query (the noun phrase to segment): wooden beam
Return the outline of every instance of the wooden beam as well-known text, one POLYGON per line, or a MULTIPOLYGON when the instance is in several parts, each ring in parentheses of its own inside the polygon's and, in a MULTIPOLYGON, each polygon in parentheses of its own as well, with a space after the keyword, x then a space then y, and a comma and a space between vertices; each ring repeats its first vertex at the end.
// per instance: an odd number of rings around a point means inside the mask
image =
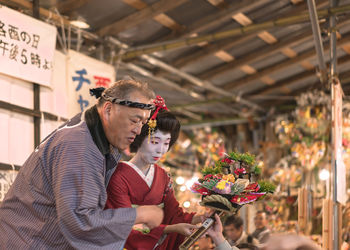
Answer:
POLYGON ((297 55, 297 54, 294 50, 289 47, 286 47, 282 49, 281 50, 282 53, 290 58, 296 57, 297 55))
POLYGON ((263 31, 259 33, 258 34, 257 36, 264 41, 269 44, 273 44, 277 42, 277 39, 270 33, 266 31, 263 31))
POLYGON ((247 74, 251 75, 256 73, 257 72, 254 68, 249 65, 244 65, 240 67, 241 70, 247 74))
MULTIPOLYGON (((293 34, 276 43, 272 46, 261 49, 260 48, 250 52, 246 56, 239 58, 239 57, 233 62, 228 63, 219 65, 196 76, 200 78, 205 79, 210 79, 218 75, 234 69, 239 67, 243 64, 249 64, 255 61, 260 60, 281 50, 294 46, 307 40, 312 38, 312 33, 310 27, 304 28, 304 32, 299 35, 295 36, 293 34)), ((185 57, 180 58, 179 61, 183 67, 188 63, 194 62, 196 60, 203 60, 205 55, 206 56, 212 52, 200 50, 199 52, 191 53, 190 57, 185 57), (191 60, 190 58, 195 58, 195 60, 191 60), (186 58, 189 58, 190 60, 186 60, 186 58)), ((343 27, 350 24, 350 20, 342 20, 337 26, 338 28, 343 27)), ((213 45, 212 48, 215 52, 215 48, 213 45)))
POLYGON ((276 81, 269 76, 265 76, 260 79, 260 80, 266 84, 269 85, 273 85, 276 81))
POLYGON ((159 42, 181 37, 181 38, 185 37, 189 37, 194 34, 202 33, 210 29, 217 28, 221 24, 226 21, 231 19, 233 15, 239 12, 246 12, 258 7, 262 6, 270 1, 268 0, 246 0, 237 2, 235 1, 227 7, 223 9, 218 9, 218 11, 210 15, 206 15, 202 18, 196 21, 188 26, 183 30, 179 32, 171 34, 160 39, 154 42, 159 42))
POLYGON ((153 4, 124 18, 102 28, 97 32, 100 36, 111 35, 115 35, 122 31, 135 26, 143 22, 148 19, 152 18, 160 14, 170 10, 188 1, 189 0, 160 0, 153 4))
MULTIPOLYGON (((222 89, 229 90, 241 86, 255 80, 272 73, 273 72, 280 71, 292 65, 313 57, 315 56, 315 51, 312 47, 312 49, 302 53, 296 57, 279 62, 272 65, 264 68, 258 72, 256 74, 247 76, 239 79, 235 81, 224 85, 222 89)), ((346 33, 340 41, 338 41, 337 45, 340 46, 350 42, 350 33, 346 33)), ((324 46, 324 50, 327 51, 329 50, 329 44, 328 44, 324 46)))
POLYGON ((232 18, 232 16, 240 12, 247 12, 263 5, 269 2, 269 0, 245 0, 243 1, 239 1, 239 3, 236 2, 225 9, 219 10, 219 13, 217 13, 206 16, 190 25, 183 34, 179 34, 183 37, 187 36, 193 33, 201 33, 209 29, 215 28, 224 22, 232 18))
MULTIPOLYGON (((256 90, 253 92, 248 92, 245 94, 250 95, 265 95, 275 91, 280 88, 287 87, 292 84, 298 81, 300 81, 316 75, 316 73, 315 69, 311 69, 292 76, 278 81, 272 86, 266 87, 262 89, 256 90)), ((349 62, 350 60, 350 55, 346 55, 338 59, 338 64, 339 66, 349 62)), ((342 77, 345 74, 341 74, 342 77)), ((327 65, 329 66, 329 62, 327 65)))
POLYGON ((236 58, 235 62, 226 63, 228 64, 223 64, 208 70, 198 75, 199 78, 206 79, 210 79, 214 77, 227 71, 230 71, 240 67, 242 65, 249 64, 255 61, 257 61, 269 56, 282 50, 288 47, 291 47, 312 38, 311 28, 308 27, 304 32, 296 36, 293 34, 281 40, 272 46, 266 46, 263 48, 257 48, 256 50, 252 51, 241 57, 236 58))
POLYGON ((209 55, 213 54, 220 50, 226 50, 233 47, 237 45, 248 41, 255 37, 257 32, 256 33, 252 33, 245 36, 241 38, 235 39, 230 40, 229 42, 225 41, 221 41, 216 43, 210 44, 203 49, 197 51, 189 54, 190 55, 184 56, 180 56, 180 57, 171 63, 175 67, 183 67, 191 63, 193 63, 201 61, 206 57, 209 55))
POLYGON ((87 2, 88 4, 89 0, 67 0, 63 1, 58 1, 57 6, 57 10, 58 8, 59 13, 64 14, 70 13, 86 4, 87 2))
POLYGON ((237 22, 243 26, 246 26, 252 24, 253 22, 249 17, 244 14, 240 12, 236 14, 231 17, 237 22))
POLYGON ((144 2, 141 0, 123 0, 123 2, 133 7, 138 10, 140 10, 146 8, 148 5, 144 2))
POLYGON ((348 54, 350 54, 350 43, 348 44, 346 44, 342 46, 342 49, 348 54))
POLYGON ((207 0, 210 4, 218 8, 223 8, 221 7, 226 5, 225 0, 207 0))
MULTIPOLYGON (((161 13, 153 17, 153 20, 170 29, 177 31, 182 29, 182 27, 171 18, 167 15, 163 13, 161 13)), ((140 10, 146 8, 148 5, 144 2, 140 0, 124 0, 122 1, 138 10, 140 10)))
MULTIPOLYGON (((172 62, 172 65, 176 67, 183 67, 189 64, 201 61, 210 54, 216 53, 217 50, 226 50, 235 46, 246 42, 254 38, 260 32, 254 32, 256 33, 251 33, 239 38, 233 39, 228 42, 226 41, 215 43, 209 45, 204 49, 192 53, 187 56, 186 57, 182 56, 172 62)), ((291 16, 295 14, 298 14, 304 10, 304 12, 307 8, 307 4, 303 3, 293 9, 287 13, 283 13, 283 16, 291 16)), ((323 0, 319 2, 322 6, 326 3, 328 3, 328 0, 323 0)), ((241 8, 236 13, 244 12, 241 8)), ((271 20, 277 17, 272 18, 272 17, 266 20, 271 20)), ((252 3, 246 3, 249 5, 252 3)), ((312 30, 309 27, 308 30, 312 30)), ((312 38, 312 32, 310 36, 312 38)), ((229 68, 231 66, 226 66, 229 68)), ((199 77, 202 77, 200 74, 199 77)))
POLYGON ((304 68, 308 70, 314 69, 315 66, 308 61, 310 60, 305 60, 301 62, 300 61, 300 65, 304 68))
MULTIPOLYGON (((43 17, 47 18, 50 17, 52 21, 53 21, 58 24, 56 25, 61 25, 61 21, 63 21, 64 25, 65 25, 69 26, 70 24, 69 20, 60 16, 59 16, 53 12, 48 10, 44 8, 39 8, 40 17, 42 18, 43 17)), ((28 9, 32 9, 32 2, 30 2, 26 0, 0 0, 0 4, 1 2, 2 4, 14 7, 16 6, 17 7, 28 9)))
POLYGON ((168 28, 176 31, 177 30, 181 30, 182 28, 182 26, 177 23, 171 18, 167 15, 163 13, 162 13, 158 15, 154 17, 153 16, 153 20, 157 21, 159 23, 168 28))
POLYGON ((223 50, 219 50, 221 51, 216 52, 214 55, 222 60, 226 62, 229 62, 234 60, 234 57, 230 54, 223 50))

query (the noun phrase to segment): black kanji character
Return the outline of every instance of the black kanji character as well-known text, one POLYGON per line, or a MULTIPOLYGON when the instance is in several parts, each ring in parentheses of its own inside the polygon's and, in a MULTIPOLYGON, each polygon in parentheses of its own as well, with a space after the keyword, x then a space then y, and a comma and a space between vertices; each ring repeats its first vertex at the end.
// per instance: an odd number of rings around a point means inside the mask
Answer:
POLYGON ((12 44, 11 45, 10 54, 9 58, 12 60, 18 61, 17 60, 17 56, 19 52, 18 48, 19 49, 18 45, 12 44))
POLYGON ((40 39, 40 36, 35 34, 33 34, 33 40, 32 47, 37 49, 40 39))
POLYGON ((6 24, 0 21, 0 36, 2 36, 6 37, 6 32, 4 28, 5 25, 6 24))
POLYGON ((12 26, 14 25, 9 25, 8 33, 11 39, 17 40, 20 41, 18 30, 18 27, 12 26))
POLYGON ((8 50, 7 45, 9 44, 5 42, 4 43, 1 39, 0 41, 0 51, 2 48, 2 55, 4 56, 6 51, 8 50))
POLYGON ((40 56, 37 54, 31 53, 31 64, 33 65, 37 65, 38 67, 39 69, 41 65, 41 63, 40 56))

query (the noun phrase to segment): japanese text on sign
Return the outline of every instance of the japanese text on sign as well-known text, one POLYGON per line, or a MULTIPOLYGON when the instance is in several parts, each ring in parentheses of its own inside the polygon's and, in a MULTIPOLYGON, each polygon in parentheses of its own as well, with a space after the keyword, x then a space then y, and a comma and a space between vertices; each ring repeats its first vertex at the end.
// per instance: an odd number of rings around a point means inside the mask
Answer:
POLYGON ((51 81, 51 76, 52 62, 55 49, 56 39, 56 28, 52 26, 20 13, 5 7, 0 7, 0 60, 2 67, 0 68, 0 72, 26 80, 49 86, 51 81))

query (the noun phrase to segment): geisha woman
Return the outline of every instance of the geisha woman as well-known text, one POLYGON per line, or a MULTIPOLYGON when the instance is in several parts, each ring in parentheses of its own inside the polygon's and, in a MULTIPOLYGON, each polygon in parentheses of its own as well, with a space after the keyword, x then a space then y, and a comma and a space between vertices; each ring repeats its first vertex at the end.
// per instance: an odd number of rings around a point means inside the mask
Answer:
POLYGON ((131 152, 137 152, 129 162, 120 162, 110 181, 107 189, 108 197, 106 208, 114 208, 133 207, 143 205, 158 205, 164 208, 164 219, 161 225, 148 232, 143 229, 133 229, 130 234, 124 247, 127 249, 177 249, 184 239, 184 237, 190 235, 193 229, 197 228, 196 224, 202 221, 203 216, 184 212, 175 198, 171 180, 165 170, 156 164, 159 160, 171 147, 176 141, 179 135, 180 127, 180 123, 172 113, 168 111, 161 96, 155 100, 156 109, 151 115, 150 121, 142 127, 141 132, 130 146, 131 152))

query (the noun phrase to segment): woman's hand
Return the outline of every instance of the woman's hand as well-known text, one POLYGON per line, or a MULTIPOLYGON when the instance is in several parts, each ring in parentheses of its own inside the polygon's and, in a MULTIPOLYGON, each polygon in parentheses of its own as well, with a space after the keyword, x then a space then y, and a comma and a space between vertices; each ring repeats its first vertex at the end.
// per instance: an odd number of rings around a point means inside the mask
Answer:
POLYGON ((194 229, 196 229, 200 227, 198 226, 186 223, 177 223, 179 224, 168 225, 165 227, 164 232, 165 233, 173 233, 173 232, 181 234, 185 236, 190 236, 194 229))
POLYGON ((191 224, 195 225, 199 223, 203 223, 204 222, 206 218, 210 217, 210 215, 214 212, 211 210, 209 211, 208 211, 203 214, 195 214, 192 218, 191 224))

